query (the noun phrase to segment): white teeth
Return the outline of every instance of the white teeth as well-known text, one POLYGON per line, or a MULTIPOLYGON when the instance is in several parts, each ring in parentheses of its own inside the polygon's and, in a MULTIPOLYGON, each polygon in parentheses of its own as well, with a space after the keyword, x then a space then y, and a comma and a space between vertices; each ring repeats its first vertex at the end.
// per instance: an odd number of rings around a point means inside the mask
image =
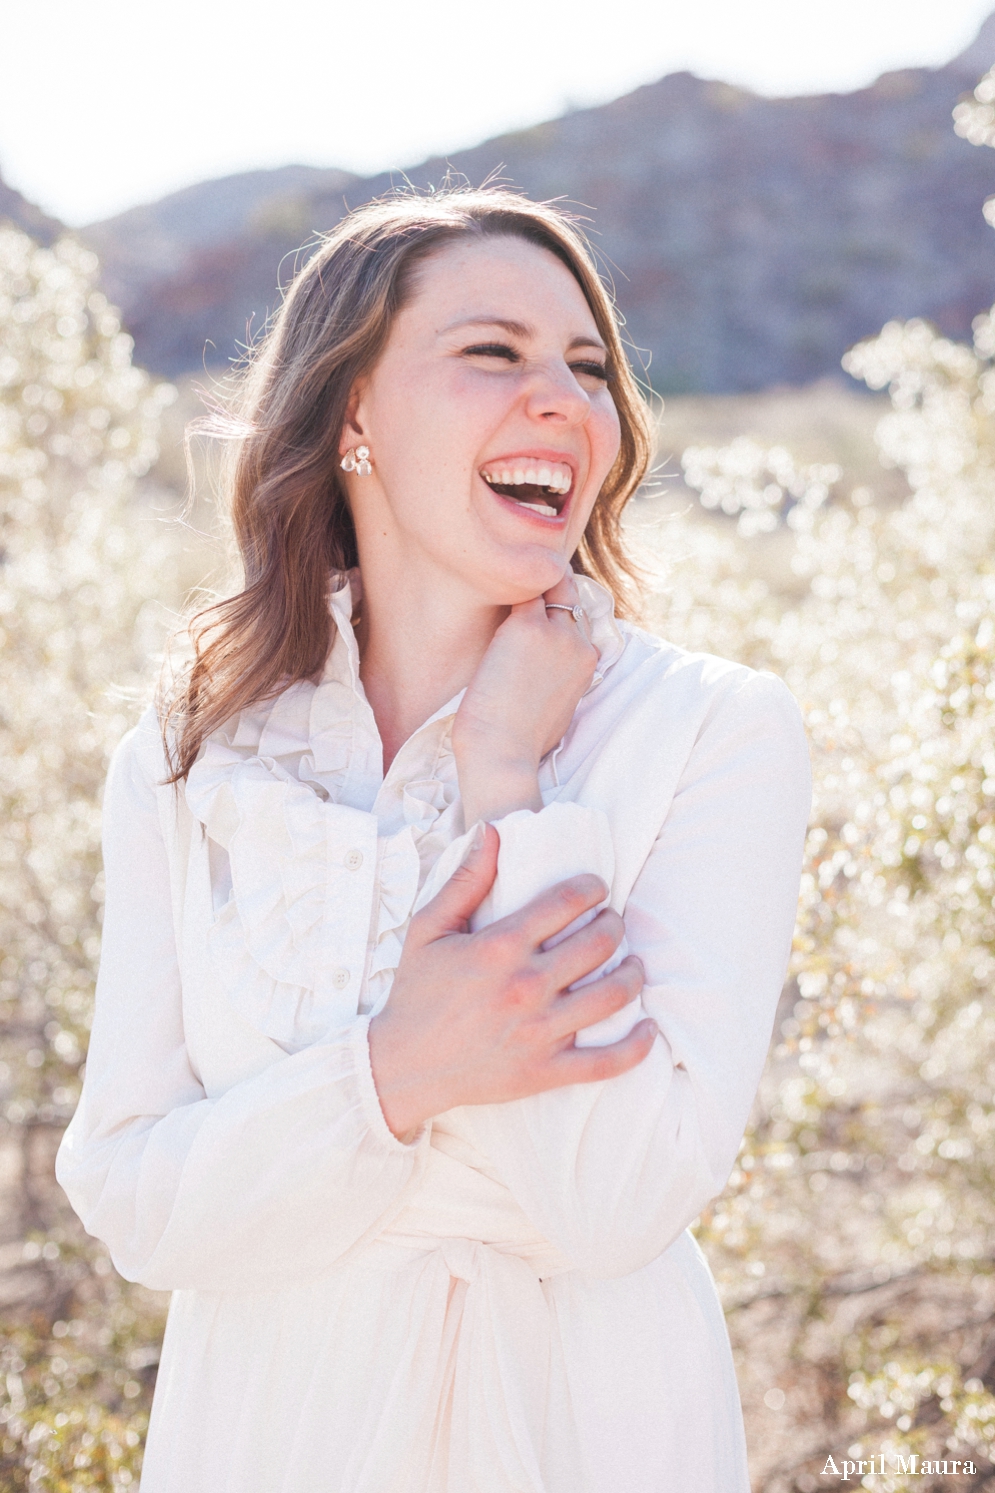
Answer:
POLYGON ((482 471, 481 475, 485 481, 504 486, 510 486, 527 484, 545 487, 559 493, 569 492, 573 482, 573 474, 567 465, 541 463, 482 471))
POLYGON ((544 504, 520 502, 519 506, 535 512, 543 516, 547 516, 558 517, 558 511, 554 508, 544 504))

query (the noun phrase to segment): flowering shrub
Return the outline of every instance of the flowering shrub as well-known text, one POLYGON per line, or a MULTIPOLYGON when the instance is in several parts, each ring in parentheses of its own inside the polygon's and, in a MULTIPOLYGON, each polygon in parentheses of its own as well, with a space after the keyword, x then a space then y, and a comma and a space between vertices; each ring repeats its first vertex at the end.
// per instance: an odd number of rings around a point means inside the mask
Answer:
MULTIPOLYGON (((920 322, 890 325, 843 360, 850 374, 891 395, 892 409, 877 431, 882 462, 903 471, 912 494, 902 506, 879 506, 866 488, 824 506, 822 472, 796 530, 789 576, 779 590, 757 580, 738 539, 691 516, 662 525, 649 545, 658 577, 649 618, 674 639, 781 673, 803 705, 813 750, 815 796, 792 964, 765 1089, 728 1190, 701 1221, 700 1234, 726 1296, 734 1339, 740 1347, 759 1488, 815 1490, 829 1454, 873 1453, 971 1458, 978 1471, 969 1486, 994 1487, 995 1383, 995 993, 995 315, 977 317, 973 348, 953 343, 920 322)), ((766 453, 741 441, 721 452, 686 452, 685 481, 728 512, 763 513, 768 528, 806 483, 769 479, 792 466, 781 449, 766 453)), ((957 128, 979 143, 994 144, 995 69, 957 114, 957 128)), ((861 1485, 882 1490, 930 1485, 889 1472, 867 1475, 861 1485)))
POLYGON ((691 447, 684 451, 682 462, 687 484, 699 493, 702 507, 719 510, 728 515, 738 515, 737 533, 746 538, 774 530, 782 519, 795 529, 811 529, 814 512, 823 506, 843 472, 836 464, 799 465, 783 446, 766 449, 747 437, 739 437, 724 448, 691 447))
POLYGON ((123 1369, 128 1354, 153 1355, 162 1306, 113 1282, 108 1262, 56 1204, 50 1173, 54 1145, 76 1102, 87 1038, 100 924, 99 799, 109 751, 132 720, 148 684, 150 655, 160 644, 163 619, 157 599, 169 595, 174 541, 135 504, 135 484, 155 460, 158 417, 173 393, 131 366, 131 344, 96 284, 96 258, 69 239, 45 250, 14 229, 0 229, 0 620, 4 689, 0 713, 0 997, 0 1155, 15 1184, 4 1201, 8 1264, 2 1301, 18 1310, 3 1335, 0 1408, 0 1465, 3 1489, 126 1487, 137 1475, 146 1384, 123 1369))

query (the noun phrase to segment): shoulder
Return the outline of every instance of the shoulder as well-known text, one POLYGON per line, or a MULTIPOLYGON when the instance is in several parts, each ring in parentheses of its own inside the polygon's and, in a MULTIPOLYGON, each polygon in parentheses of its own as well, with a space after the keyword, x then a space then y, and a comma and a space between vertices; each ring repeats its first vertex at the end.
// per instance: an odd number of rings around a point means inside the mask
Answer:
POLYGON ((638 793, 652 797, 692 781, 737 781, 744 789, 762 783, 807 808, 811 793, 811 771, 807 739, 799 706, 787 686, 776 675, 710 654, 694 653, 624 622, 619 627, 624 647, 595 693, 605 692, 591 713, 604 751, 615 759, 641 763, 650 770, 640 773, 638 793))
POLYGON ((635 688, 633 706, 644 713, 639 738, 650 743, 657 776, 669 778, 675 792, 693 787, 711 801, 762 804, 765 815, 804 829, 811 803, 811 766, 802 713, 792 693, 777 675, 709 654, 690 652, 635 627, 625 627, 626 647, 618 662, 627 668, 630 686, 635 688))
POLYGON ((765 723, 773 730, 804 741, 804 730, 800 708, 788 688, 775 674, 710 654, 691 652, 628 622, 617 624, 625 645, 604 681, 606 705, 614 694, 623 708, 638 701, 642 710, 658 720, 660 726, 672 729, 679 723, 692 729, 696 738, 721 725, 722 729, 748 728, 765 723))
POLYGON ((119 803, 136 804, 142 800, 150 806, 154 805, 160 792, 174 790, 165 783, 169 773, 163 736, 157 713, 153 706, 149 706, 136 724, 120 740, 110 757, 105 794, 105 809, 119 803))

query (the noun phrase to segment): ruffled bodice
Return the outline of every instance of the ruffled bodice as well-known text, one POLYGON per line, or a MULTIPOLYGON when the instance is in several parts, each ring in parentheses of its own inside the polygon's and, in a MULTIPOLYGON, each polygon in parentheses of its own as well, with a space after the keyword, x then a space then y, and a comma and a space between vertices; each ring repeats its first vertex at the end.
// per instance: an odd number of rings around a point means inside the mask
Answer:
MULTIPOLYGON (((264 704, 245 711, 207 739, 186 783, 186 803, 209 840, 214 918, 208 936, 216 973, 229 998, 258 1031, 290 1052, 306 1047, 358 1012, 375 1011, 386 1001, 416 900, 443 852, 465 832, 450 732, 462 694, 447 703, 406 742, 384 778, 379 733, 360 679, 358 650, 351 619, 358 596, 358 575, 354 571, 333 587, 329 602, 336 634, 320 681, 298 683, 264 704), (372 893, 373 921, 370 925, 366 893, 372 893), (352 902, 361 926, 349 922, 352 902)), ((582 576, 577 579, 600 657, 599 682, 622 648, 608 593, 582 576)), ((547 781, 555 785, 555 751, 546 766, 547 781)))

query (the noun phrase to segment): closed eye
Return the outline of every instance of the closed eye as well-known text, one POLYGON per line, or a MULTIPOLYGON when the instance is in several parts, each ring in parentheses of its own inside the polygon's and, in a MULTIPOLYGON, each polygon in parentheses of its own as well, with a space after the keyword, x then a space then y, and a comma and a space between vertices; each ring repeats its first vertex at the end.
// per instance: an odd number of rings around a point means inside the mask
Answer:
MULTIPOLYGON (((511 363, 518 363, 522 361, 522 355, 508 344, 491 343, 473 345, 462 349, 462 356, 499 358, 511 363)), ((571 370, 577 375, 592 377, 603 383, 610 382, 610 374, 606 364, 596 360, 583 360, 570 363, 571 370)))
POLYGON ((610 380, 610 375, 606 364, 591 360, 593 361, 576 362, 569 364, 572 370, 598 379, 606 383, 610 380))
POLYGON ((485 343, 463 348, 463 356, 492 357, 501 358, 509 362, 516 363, 520 361, 520 356, 510 345, 495 343, 485 343))

